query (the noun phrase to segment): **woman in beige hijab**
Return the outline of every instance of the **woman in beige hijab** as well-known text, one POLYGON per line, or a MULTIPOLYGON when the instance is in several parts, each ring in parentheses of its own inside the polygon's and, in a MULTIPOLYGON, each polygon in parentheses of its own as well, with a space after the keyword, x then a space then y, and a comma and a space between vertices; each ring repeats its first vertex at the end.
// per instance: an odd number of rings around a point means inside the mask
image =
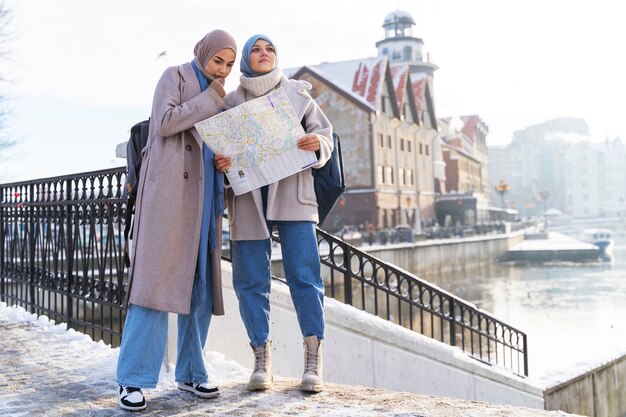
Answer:
POLYGON ((149 136, 140 172, 133 232, 134 242, 129 273, 128 308, 117 368, 119 407, 128 410, 144 410, 146 405, 142 389, 156 387, 165 350, 169 312, 178 313, 178 350, 175 376, 179 388, 202 398, 211 398, 219 394, 218 388, 209 384, 202 353, 212 314, 223 314, 220 271, 221 221, 224 206, 222 177, 213 164, 213 154, 200 137, 193 125, 218 113, 224 108, 224 80, 229 74, 235 61, 237 48, 234 38, 225 31, 216 30, 207 34, 194 48, 194 61, 166 69, 156 87, 150 121, 149 136))

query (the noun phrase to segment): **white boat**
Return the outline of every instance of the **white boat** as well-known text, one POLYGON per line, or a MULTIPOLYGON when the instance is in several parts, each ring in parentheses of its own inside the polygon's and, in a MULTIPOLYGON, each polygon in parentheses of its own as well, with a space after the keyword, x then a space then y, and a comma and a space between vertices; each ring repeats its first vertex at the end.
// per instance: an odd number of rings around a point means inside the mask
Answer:
POLYGON ((583 231, 583 236, 582 240, 597 246, 602 250, 602 254, 606 257, 610 257, 612 255, 612 251, 614 242, 612 238, 612 232, 610 229, 602 228, 588 228, 583 231))

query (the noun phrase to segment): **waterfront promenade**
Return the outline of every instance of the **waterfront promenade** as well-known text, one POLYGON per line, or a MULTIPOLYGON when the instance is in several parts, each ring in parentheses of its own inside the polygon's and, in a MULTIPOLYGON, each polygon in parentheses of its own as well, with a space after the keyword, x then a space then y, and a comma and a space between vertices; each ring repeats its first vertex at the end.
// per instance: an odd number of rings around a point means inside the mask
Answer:
POLYGON ((298 379, 278 378, 275 388, 265 393, 251 393, 243 389, 250 371, 231 361, 225 361, 222 355, 212 352, 205 352, 209 371, 223 393, 216 400, 200 400, 187 393, 176 390, 172 372, 163 369, 159 386, 153 390, 146 390, 148 409, 143 413, 125 412, 117 407, 115 395, 115 367, 118 351, 102 343, 94 343, 87 335, 65 330, 65 325, 56 325, 44 317, 37 318, 20 308, 10 307, 0 302, 0 416, 123 416, 127 415, 172 416, 253 416, 266 417, 296 415, 306 417, 327 416, 486 417, 568 417, 573 415, 558 411, 547 411, 487 404, 483 402, 461 400, 349 385, 329 384, 324 392, 314 395, 305 395, 298 390, 298 379))

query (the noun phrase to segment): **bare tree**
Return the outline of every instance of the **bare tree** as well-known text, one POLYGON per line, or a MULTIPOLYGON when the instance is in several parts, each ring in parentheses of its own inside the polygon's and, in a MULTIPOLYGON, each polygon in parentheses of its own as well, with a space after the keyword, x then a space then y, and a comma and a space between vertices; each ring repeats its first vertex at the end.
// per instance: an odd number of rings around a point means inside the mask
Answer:
MULTIPOLYGON (((0 0, 0 68, 6 68, 10 50, 9 46, 11 41, 9 26, 11 22, 11 11, 4 0, 0 0)), ((9 82, 5 73, 0 73, 0 151, 4 150, 15 145, 15 141, 6 136, 7 118, 8 117, 7 102, 8 98, 7 89, 9 82)))

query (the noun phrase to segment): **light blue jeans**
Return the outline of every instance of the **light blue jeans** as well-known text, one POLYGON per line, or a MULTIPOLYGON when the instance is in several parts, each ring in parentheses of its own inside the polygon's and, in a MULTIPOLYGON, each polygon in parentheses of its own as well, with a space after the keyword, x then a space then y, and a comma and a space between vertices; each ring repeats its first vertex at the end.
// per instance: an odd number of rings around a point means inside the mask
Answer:
MULTIPOLYGON (((314 223, 305 221, 278 221, 267 223, 270 229, 276 224, 280 236, 284 271, 296 312, 300 328, 303 336, 317 336, 321 341, 324 337, 324 314, 323 309, 324 287, 320 272, 320 263, 314 223)), ((265 346, 269 336, 271 271, 270 273, 271 239, 255 240, 233 241, 231 248, 234 289, 239 301, 239 311, 253 347, 265 346)))
MULTIPOLYGON (((122 341, 117 366, 118 385, 141 388, 155 388, 157 383, 166 348, 168 321, 168 313, 131 304, 128 309, 124 327, 122 341)), ((208 381, 203 354, 203 350, 207 337, 212 314, 212 290, 210 281, 207 286, 206 300, 201 300, 197 290, 197 278, 194 284, 190 314, 186 315, 178 314, 178 321, 177 360, 175 372, 175 381, 180 382, 204 383, 208 381)))

